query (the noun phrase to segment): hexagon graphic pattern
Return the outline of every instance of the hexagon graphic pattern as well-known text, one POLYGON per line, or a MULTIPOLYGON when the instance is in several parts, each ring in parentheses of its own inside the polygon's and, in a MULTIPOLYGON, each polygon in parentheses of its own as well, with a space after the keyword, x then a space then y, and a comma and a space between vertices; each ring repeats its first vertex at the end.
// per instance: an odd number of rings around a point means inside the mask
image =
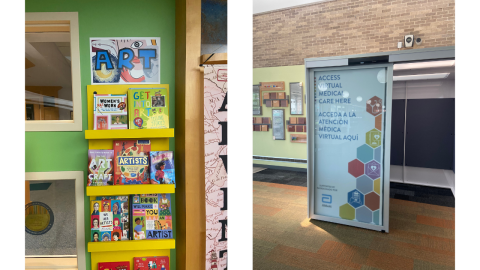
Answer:
POLYGON ((373 213, 373 221, 376 225, 380 225, 379 222, 379 210, 375 211, 373 213))
POLYGON ((365 144, 357 148, 357 159, 358 159, 364 163, 368 163, 367 162, 372 160, 374 155, 374 150, 369 146, 365 144))
POLYGON ((356 182, 356 186, 357 190, 358 190, 364 194, 366 194, 372 191, 373 191, 373 181, 368 176, 364 175, 360 176, 362 177, 357 178, 356 182))
POLYGON ((371 223, 373 214, 371 210, 364 206, 363 206, 356 209, 356 219, 361 222, 367 223, 371 223))
POLYGON ((373 160, 365 164, 365 174, 371 178, 372 180, 380 177, 381 167, 379 163, 373 160))
POLYGON ((375 117, 375 128, 379 130, 380 132, 382 129, 382 116, 381 114, 375 117))
POLYGON ((378 147, 374 149, 374 160, 375 160, 380 163, 381 163, 381 150, 382 148, 380 147, 378 147))
POLYGON ((364 163, 363 163, 357 159, 354 160, 348 163, 348 172, 356 178, 364 174, 364 163))
POLYGON ((359 191, 355 189, 350 192, 348 192, 348 203, 355 208, 357 208, 363 205, 364 205, 364 195, 359 191))
POLYGON ((372 148, 376 148, 380 146, 382 137, 381 131, 380 131, 376 129, 372 129, 366 133, 366 144, 370 145, 372 148))
POLYGON ((376 116, 382 113, 383 108, 382 107, 382 99, 376 96, 375 96, 366 101, 366 111, 374 116, 376 116))
POLYGON ((374 191, 378 194, 380 194, 380 178, 379 178, 375 180, 374 181, 374 191))
POLYGON ((348 219, 351 220, 355 219, 355 210, 352 206, 348 204, 345 204, 339 207, 339 216, 344 219, 348 219))
POLYGON ((371 192, 365 195, 365 206, 367 206, 370 210, 374 211, 379 209, 380 203, 380 196, 374 192, 371 192))

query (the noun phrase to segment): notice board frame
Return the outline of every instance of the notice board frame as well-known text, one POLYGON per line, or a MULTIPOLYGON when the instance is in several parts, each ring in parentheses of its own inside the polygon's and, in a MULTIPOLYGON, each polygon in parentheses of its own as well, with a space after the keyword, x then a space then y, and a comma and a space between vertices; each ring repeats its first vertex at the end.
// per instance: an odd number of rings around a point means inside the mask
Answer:
POLYGON ((309 128, 307 131, 307 180, 308 204, 308 218, 336 223, 346 225, 389 233, 389 211, 390 189, 390 149, 391 127, 392 92, 393 84, 393 63, 387 63, 385 64, 377 64, 357 66, 348 66, 306 67, 306 84, 307 100, 308 104, 307 109, 307 124, 311 127, 315 127, 314 116, 314 72, 319 71, 332 71, 364 69, 386 67, 386 89, 385 102, 386 110, 383 114, 385 118, 384 143, 383 169, 382 174, 383 183, 382 198, 381 203, 383 204, 382 225, 377 225, 339 218, 314 214, 314 190, 315 192, 314 175, 315 166, 314 159, 314 144, 315 128, 309 128))

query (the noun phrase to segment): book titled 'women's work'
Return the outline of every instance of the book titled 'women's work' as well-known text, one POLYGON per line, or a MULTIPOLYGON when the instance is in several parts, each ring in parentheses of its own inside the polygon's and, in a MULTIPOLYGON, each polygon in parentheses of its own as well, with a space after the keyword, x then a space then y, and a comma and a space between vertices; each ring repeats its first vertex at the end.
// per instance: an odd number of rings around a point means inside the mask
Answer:
POLYGON ((169 99, 168 86, 164 88, 130 88, 128 91, 128 99, 129 129, 162 129, 169 128, 169 99))
POLYGON ((94 130, 124 129, 128 129, 127 101, 127 95, 101 94, 94 94, 94 130))

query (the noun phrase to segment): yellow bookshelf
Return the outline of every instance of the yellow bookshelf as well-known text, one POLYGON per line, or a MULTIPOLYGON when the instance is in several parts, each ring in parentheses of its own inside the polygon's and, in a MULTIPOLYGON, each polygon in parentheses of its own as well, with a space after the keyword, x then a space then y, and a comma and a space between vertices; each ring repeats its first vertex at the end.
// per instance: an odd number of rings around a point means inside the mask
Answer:
POLYGON ((175 188, 174 184, 164 184, 160 185, 124 185, 102 186, 87 186, 87 196, 116 196, 138 194, 142 194, 165 193, 175 193, 175 188))
POLYGON ((175 249, 175 239, 159 239, 155 240, 134 240, 122 241, 114 242, 116 241, 108 242, 88 242, 88 252, 100 252, 123 251, 138 251, 142 250, 163 249, 175 249))
MULTIPOLYGON (((85 137, 89 142, 89 149, 113 149, 113 141, 117 140, 140 139, 148 139, 151 143, 151 151, 165 151, 169 150, 169 138, 174 138, 174 129, 144 129, 136 130, 132 129, 116 130, 93 130, 93 96, 95 92, 98 94, 127 94, 128 88, 164 88, 169 89, 169 85, 159 84, 152 84, 148 85, 87 85, 88 115, 88 130, 85 130, 85 137)), ((175 239, 160 239, 156 240, 133 240, 113 242, 88 242, 88 250, 91 254, 91 269, 97 269, 98 262, 130 261, 131 270, 133 268, 133 257, 160 256, 170 256, 170 250, 175 248, 175 239)), ((175 187, 172 183, 168 185, 124 185, 102 186, 90 186, 86 187, 86 193, 91 200, 98 196, 118 196, 136 194, 169 193, 174 195, 175 187)))
POLYGON ((170 138, 174 137, 174 131, 173 127, 168 129, 137 129, 115 130, 85 130, 85 139, 93 140, 108 139, 142 139, 146 138, 150 139, 161 138, 170 138))

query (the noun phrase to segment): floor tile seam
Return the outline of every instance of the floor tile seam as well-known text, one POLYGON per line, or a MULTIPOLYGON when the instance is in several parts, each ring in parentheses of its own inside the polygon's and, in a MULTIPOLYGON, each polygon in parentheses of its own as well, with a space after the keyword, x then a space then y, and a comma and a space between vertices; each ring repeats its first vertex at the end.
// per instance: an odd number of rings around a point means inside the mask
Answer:
MULTIPOLYGON (((422 252, 434 253, 436 255, 442 255, 451 257, 455 257, 454 252, 438 249, 433 248, 422 245, 414 244, 396 240, 390 239, 383 239, 379 237, 375 237, 377 238, 372 242, 377 243, 381 241, 385 243, 382 244, 386 244, 390 247, 394 247, 398 249, 394 249, 396 250, 401 249, 409 251, 416 249, 422 252)), ((371 250, 374 250, 373 246, 372 246, 371 250)))
POLYGON ((435 263, 436 262, 442 261, 447 264, 450 261, 455 261, 456 257, 431 251, 421 250, 421 252, 416 252, 411 248, 400 246, 395 243, 389 243, 385 243, 385 245, 392 248, 391 250, 387 249, 383 249, 379 250, 377 246, 372 245, 370 249, 376 251, 381 252, 392 255, 399 256, 407 258, 416 259, 422 260, 435 263))
MULTIPOLYGON (((430 236, 436 237, 440 237, 442 236, 439 236, 431 234, 431 232, 427 230, 424 232, 419 232, 415 230, 408 228, 407 230, 403 229, 403 231, 408 232, 423 234, 430 236)), ((454 230, 437 227, 431 226, 429 227, 437 228, 449 231, 451 233, 456 236, 456 232, 454 230)), ((398 219, 390 217, 390 228, 392 225, 392 220, 398 220, 398 219)), ((442 237, 444 238, 455 240, 456 240, 456 237, 450 238, 446 237, 442 237)), ((428 226, 429 225, 425 225, 416 223, 415 224, 424 226, 428 226)), ((394 230, 402 230, 397 228, 397 229, 394 230)), ((399 221, 403 221, 405 220, 401 220, 399 221)))
POLYGON ((326 262, 331 263, 340 267, 342 267, 342 269, 361 269, 361 264, 353 263, 351 264, 356 264, 359 266, 357 267, 349 267, 334 261, 335 260, 325 260, 321 254, 297 248, 297 247, 288 246, 280 244, 280 246, 283 246, 299 250, 303 252, 307 253, 309 258, 326 262), (344 268, 347 267, 349 268, 344 268))
POLYGON ((420 204, 417 206, 413 206, 415 207, 426 208, 424 209, 431 210, 435 210, 450 213, 455 212, 455 208, 453 207, 442 206, 431 204, 421 202, 417 202, 392 198, 390 198, 390 204, 392 204, 408 206, 412 207, 412 204, 420 204))

